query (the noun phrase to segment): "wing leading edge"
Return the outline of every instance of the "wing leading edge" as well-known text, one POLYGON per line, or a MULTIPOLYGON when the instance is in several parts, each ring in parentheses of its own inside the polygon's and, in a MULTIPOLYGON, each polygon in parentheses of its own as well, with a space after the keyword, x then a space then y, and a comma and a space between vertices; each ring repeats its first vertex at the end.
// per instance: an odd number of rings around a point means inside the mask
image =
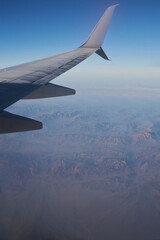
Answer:
MULTIPOLYGON (((112 16, 117 4, 108 8, 100 20, 91 34, 87 42, 77 49, 72 51, 53 56, 28 63, 0 70, 0 112, 6 108, 22 98, 27 98, 27 95, 29 95, 33 98, 38 98, 38 93, 40 93, 40 98, 44 95, 44 97, 53 96, 53 92, 55 92, 57 88, 56 84, 54 90, 54 84, 52 87, 52 91, 47 95, 46 91, 47 91, 49 85, 43 89, 43 95, 42 91, 37 90, 48 84, 48 82, 52 80, 75 66, 84 60, 89 57, 94 53, 96 53, 108 61, 108 58, 100 46, 103 44, 104 38, 106 33, 112 16), (34 91, 36 91, 36 97, 34 97, 34 91), (45 95, 44 93, 44 89, 45 89, 45 95)), ((74 92, 71 88, 71 91, 66 90, 69 96, 69 92, 74 95, 74 92)), ((64 96, 64 94, 57 93, 58 96, 64 96)), ((64 89, 61 90, 64 92, 64 89)))

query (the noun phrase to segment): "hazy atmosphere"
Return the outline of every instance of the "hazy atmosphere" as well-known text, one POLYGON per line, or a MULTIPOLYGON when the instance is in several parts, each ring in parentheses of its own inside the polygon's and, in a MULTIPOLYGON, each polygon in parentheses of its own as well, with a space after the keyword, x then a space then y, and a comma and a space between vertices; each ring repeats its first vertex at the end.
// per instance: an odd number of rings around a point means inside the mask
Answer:
POLYGON ((77 48, 85 42, 93 28, 107 7, 113 4, 121 3, 116 9, 103 46, 104 50, 111 61, 106 61, 95 54, 68 72, 53 80, 53 83, 75 89, 77 95, 41 100, 22 100, 7 108, 8 112, 34 119, 43 123, 43 129, 40 130, 0 135, 0 240, 30 240, 34 239, 47 240, 94 240, 98 239, 125 240, 160 240, 160 99, 160 30, 159 26, 160 18, 160 1, 129 1, 125 0, 113 1, 94 0, 84 1, 53 1, 45 0, 1 1, 0 13, 1 34, 0 43, 0 68, 6 67, 42 58, 77 48))

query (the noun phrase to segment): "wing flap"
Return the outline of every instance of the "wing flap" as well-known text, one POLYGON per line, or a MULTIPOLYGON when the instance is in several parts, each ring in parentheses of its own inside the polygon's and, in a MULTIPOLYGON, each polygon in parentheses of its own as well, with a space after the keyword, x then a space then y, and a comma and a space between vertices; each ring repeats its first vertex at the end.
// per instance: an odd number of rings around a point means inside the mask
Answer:
POLYGON ((35 91, 31 93, 22 99, 25 99, 23 100, 31 99, 35 99, 48 98, 64 96, 74 95, 76 93, 74 89, 72 89, 49 83, 49 84, 46 85, 41 87, 35 91))
POLYGON ((42 129, 42 123, 38 121, 17 115, 4 111, 3 110, 0 114, 0 134, 4 134, 11 133, 20 132, 36 130, 42 129))

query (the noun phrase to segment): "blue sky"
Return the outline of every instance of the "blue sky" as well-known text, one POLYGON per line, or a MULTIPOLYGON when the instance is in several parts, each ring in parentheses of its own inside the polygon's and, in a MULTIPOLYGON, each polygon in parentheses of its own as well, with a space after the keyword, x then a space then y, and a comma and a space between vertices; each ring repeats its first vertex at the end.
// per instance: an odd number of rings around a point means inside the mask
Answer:
POLYGON ((160 21, 160 1, 142 0, 107 0, 83 0, 79 1, 75 0, 66 1, 46 0, 0 0, 0 23, 1 27, 0 50, 1 54, 0 61, 0 68, 25 62, 36 59, 45 57, 73 49, 85 42, 93 28, 107 7, 113 4, 120 3, 120 5, 116 10, 114 15, 106 38, 103 47, 109 57, 112 61, 107 63, 96 55, 84 62, 74 70, 74 74, 78 73, 83 75, 81 68, 86 75, 88 69, 95 70, 92 72, 99 74, 99 71, 110 76, 123 78, 129 76, 136 77, 140 76, 159 79, 160 75, 160 29, 159 25, 160 21))

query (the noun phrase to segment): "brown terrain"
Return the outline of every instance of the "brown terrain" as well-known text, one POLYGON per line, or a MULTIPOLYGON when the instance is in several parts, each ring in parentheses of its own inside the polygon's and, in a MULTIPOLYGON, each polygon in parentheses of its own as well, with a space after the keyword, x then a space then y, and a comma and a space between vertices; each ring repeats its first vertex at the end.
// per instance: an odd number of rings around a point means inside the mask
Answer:
MULTIPOLYGON (((77 102, 68 107, 68 102, 59 108, 59 103, 55 102, 54 109, 50 103, 47 109, 45 104, 37 109, 34 116, 30 103, 24 108, 28 116, 43 121, 44 129, 36 132, 1 135, 0 140, 1 155, 0 160, 0 200, 1 204, 0 239, 10 239, 11 234, 15 235, 15 239, 21 239, 25 235, 24 239, 119 239, 158 240, 160 235, 159 225, 160 220, 160 115, 157 110, 159 105, 154 105, 153 109, 149 107, 145 101, 135 107, 131 99, 125 106, 125 98, 119 104, 119 98, 110 106, 111 99, 109 103, 94 105, 90 102, 85 105, 77 102), (8 226, 11 232, 5 232, 8 226)), ((22 111, 21 104, 18 110, 22 111)))

